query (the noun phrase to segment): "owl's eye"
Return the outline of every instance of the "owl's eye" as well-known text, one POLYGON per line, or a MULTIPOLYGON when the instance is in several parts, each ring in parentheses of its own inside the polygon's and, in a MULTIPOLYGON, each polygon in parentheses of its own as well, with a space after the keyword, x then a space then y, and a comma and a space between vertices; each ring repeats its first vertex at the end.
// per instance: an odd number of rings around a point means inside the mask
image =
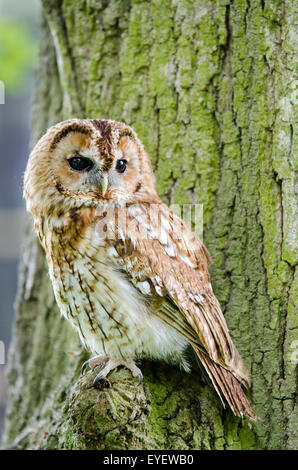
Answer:
POLYGON ((124 173, 125 169, 126 171, 127 164, 127 160, 123 159, 121 159, 117 161, 116 165, 116 169, 118 172, 119 173, 124 173))
POLYGON ((73 156, 67 160, 68 164, 72 170, 78 171, 79 172, 89 170, 92 168, 93 164, 93 162, 89 159, 79 156, 73 156))

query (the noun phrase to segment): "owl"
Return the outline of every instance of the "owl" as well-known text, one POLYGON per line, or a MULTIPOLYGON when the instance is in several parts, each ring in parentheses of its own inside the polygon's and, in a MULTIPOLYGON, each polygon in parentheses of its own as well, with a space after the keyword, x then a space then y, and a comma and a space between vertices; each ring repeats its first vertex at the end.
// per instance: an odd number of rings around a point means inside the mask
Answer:
POLYGON ((232 341, 218 301, 213 292, 208 271, 209 255, 202 242, 180 218, 170 211, 158 195, 151 164, 142 144, 133 129, 123 123, 110 120, 72 119, 51 127, 35 146, 29 158, 24 180, 24 194, 28 211, 32 214, 36 232, 45 251, 56 301, 62 314, 76 330, 85 348, 92 352, 92 358, 84 363, 81 370, 101 368, 94 380, 95 386, 118 366, 126 366, 141 382, 142 374, 136 362, 143 358, 162 361, 180 366, 184 371, 190 371, 186 350, 191 347, 223 403, 227 403, 238 417, 246 416, 253 420, 257 419, 242 388, 250 385, 249 372, 232 341))

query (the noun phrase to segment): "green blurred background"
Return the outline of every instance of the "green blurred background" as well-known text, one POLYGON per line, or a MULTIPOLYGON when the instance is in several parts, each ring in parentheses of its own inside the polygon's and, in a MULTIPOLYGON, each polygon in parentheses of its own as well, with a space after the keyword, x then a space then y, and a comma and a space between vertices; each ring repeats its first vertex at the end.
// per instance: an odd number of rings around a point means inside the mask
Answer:
MULTIPOLYGON (((0 0, 0 80, 4 85, 5 94, 3 104, 0 96, 0 151, 1 170, 0 175, 0 293, 1 297, 0 310, 0 340, 5 344, 5 362, 7 362, 7 354, 10 340, 14 312, 13 305, 17 287, 17 270, 20 248, 24 215, 24 203, 22 197, 22 185, 23 175, 29 153, 32 97, 34 82, 34 68, 37 60, 40 11, 40 5, 39 0, 0 0)), ((5 404, 5 391, 4 370, 5 366, 0 359, 0 436, 3 423, 5 404)))

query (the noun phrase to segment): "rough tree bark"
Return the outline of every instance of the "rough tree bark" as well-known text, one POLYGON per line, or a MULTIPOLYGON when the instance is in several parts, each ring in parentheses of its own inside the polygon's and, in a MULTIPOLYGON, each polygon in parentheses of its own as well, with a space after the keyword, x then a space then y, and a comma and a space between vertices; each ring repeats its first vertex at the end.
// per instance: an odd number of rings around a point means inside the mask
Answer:
POLYGON ((204 240, 213 258, 211 274, 215 291, 221 303, 234 341, 251 368, 253 384, 250 399, 262 421, 250 427, 222 407, 214 391, 204 384, 197 373, 189 375, 163 364, 143 363, 144 384, 138 387, 128 371, 121 369, 111 375, 112 387, 100 391, 91 388, 93 373, 79 377, 80 365, 89 355, 81 349, 77 335, 57 311, 43 255, 29 223, 20 268, 19 292, 9 375, 10 389, 4 444, 5 448, 73 449, 289 449, 297 447, 295 412, 295 353, 297 326, 294 307, 297 297, 295 235, 294 156, 293 109, 295 94, 293 74, 295 1, 287 0, 104 0, 43 0, 44 16, 41 31, 41 48, 37 75, 32 144, 49 125, 70 117, 110 118, 127 122, 135 128, 152 159, 160 193, 167 203, 204 203, 204 240))

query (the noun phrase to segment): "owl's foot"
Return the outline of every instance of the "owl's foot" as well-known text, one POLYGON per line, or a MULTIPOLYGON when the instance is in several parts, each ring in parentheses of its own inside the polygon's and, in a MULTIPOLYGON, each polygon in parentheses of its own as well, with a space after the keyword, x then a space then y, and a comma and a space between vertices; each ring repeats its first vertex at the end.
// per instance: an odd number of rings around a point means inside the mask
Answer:
POLYGON ((99 366, 103 367, 104 365, 108 363, 109 359, 108 357, 103 355, 98 355, 100 356, 95 356, 88 360, 83 363, 81 370, 81 374, 84 375, 86 371, 87 367, 90 367, 92 370, 99 366))
POLYGON ((101 372, 96 376, 93 382, 93 386, 96 386, 99 382, 107 377, 107 376, 111 371, 119 366, 124 366, 129 369, 134 377, 138 377, 139 379, 139 385, 143 380, 143 376, 141 371, 132 360, 131 362, 126 362, 112 359, 108 359, 105 366, 101 372))

